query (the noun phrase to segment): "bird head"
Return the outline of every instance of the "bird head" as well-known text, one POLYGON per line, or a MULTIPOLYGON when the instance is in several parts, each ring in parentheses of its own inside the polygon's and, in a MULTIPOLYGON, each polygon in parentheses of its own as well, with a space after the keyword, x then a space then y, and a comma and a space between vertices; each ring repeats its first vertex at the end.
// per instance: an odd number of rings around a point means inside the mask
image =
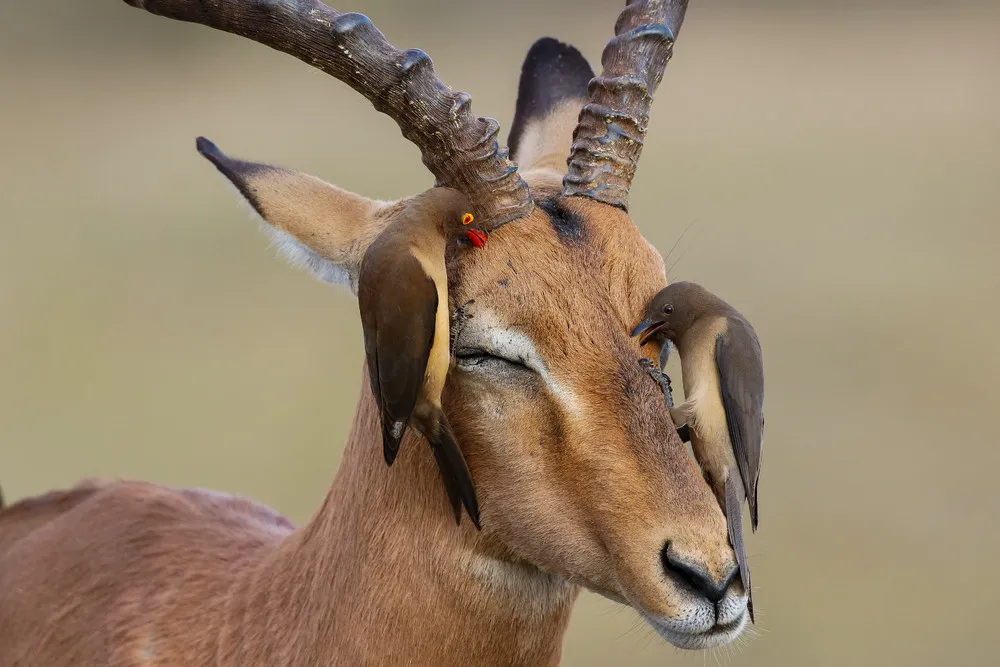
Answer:
POLYGON ((668 341, 676 343, 707 307, 712 295, 699 285, 689 282, 677 282, 669 285, 660 291, 649 303, 641 321, 631 332, 632 337, 638 336, 640 344, 644 345, 652 339, 662 344, 668 341))
MULTIPOLYGON (((465 237, 475 248, 483 248, 488 238, 487 232, 474 228, 468 228, 465 232, 465 237)), ((465 212, 462 217, 462 224, 467 226, 473 223, 475 219, 474 215, 470 212, 465 212)))

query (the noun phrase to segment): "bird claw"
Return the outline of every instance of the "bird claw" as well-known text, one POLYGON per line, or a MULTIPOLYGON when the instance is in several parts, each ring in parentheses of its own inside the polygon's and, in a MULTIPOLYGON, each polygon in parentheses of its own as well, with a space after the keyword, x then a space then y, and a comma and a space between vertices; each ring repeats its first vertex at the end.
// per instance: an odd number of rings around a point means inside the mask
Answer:
MULTIPOLYGON (((668 375, 655 366, 652 361, 647 358, 641 358, 639 362, 646 372, 660 386, 663 391, 667 406, 671 409, 675 408, 672 396, 672 392, 671 381, 668 375)), ((683 424, 676 429, 682 442, 690 442, 691 438, 690 433, 690 429, 688 424, 683 424)))
POLYGON ((665 400, 668 408, 673 408, 674 404, 672 394, 671 380, 664 372, 654 365, 650 359, 644 357, 639 359, 639 363, 650 377, 659 385, 664 394, 665 400))

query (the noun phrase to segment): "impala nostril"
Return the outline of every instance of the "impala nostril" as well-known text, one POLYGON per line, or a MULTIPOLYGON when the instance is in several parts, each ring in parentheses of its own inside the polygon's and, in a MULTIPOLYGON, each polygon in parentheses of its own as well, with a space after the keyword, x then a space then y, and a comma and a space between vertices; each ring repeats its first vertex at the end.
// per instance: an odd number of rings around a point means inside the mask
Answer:
POLYGON ((734 566, 718 583, 713 579, 707 570, 682 558, 675 553, 668 542, 664 547, 661 553, 661 560, 665 571, 667 575, 686 584, 714 604, 720 602, 724 597, 730 585, 738 575, 738 569, 734 566))

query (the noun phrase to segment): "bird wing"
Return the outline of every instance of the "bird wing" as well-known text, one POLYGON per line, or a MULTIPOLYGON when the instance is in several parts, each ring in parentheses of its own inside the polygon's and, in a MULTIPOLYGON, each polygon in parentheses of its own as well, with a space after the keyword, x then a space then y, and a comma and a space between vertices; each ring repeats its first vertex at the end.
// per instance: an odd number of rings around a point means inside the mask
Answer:
POLYGON ((428 360, 434 337, 438 295, 435 284, 412 253, 394 252, 392 258, 366 257, 359 285, 359 301, 371 387, 379 408, 382 425, 385 459, 390 465, 394 460, 404 431, 424 383, 428 360))
POLYGON ((755 620, 754 615, 750 573, 745 551, 742 530, 742 506, 745 496, 741 482, 733 475, 729 475, 725 483, 725 497, 728 535, 736 556, 739 572, 748 600, 748 605, 751 621, 755 620))
POLYGON ((715 349, 721 396, 734 456, 749 501, 752 524, 755 531, 757 524, 757 484, 760 468, 763 432, 763 393, 764 387, 761 351, 758 339, 750 326, 741 320, 730 317, 726 331, 717 335, 715 349))
POLYGON ((432 418, 434 423, 429 425, 427 437, 439 469, 456 521, 460 522, 461 508, 463 504, 477 529, 481 528, 477 496, 473 482, 463 454, 455 439, 447 420, 442 411, 438 410, 432 418))

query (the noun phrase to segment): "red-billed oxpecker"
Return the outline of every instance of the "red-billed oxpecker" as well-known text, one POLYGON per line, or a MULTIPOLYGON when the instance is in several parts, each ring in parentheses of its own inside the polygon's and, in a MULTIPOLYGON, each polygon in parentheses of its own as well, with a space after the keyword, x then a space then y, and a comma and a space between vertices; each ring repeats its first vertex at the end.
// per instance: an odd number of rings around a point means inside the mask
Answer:
POLYGON ((392 466, 407 426, 412 425, 427 439, 434 454, 457 521, 460 521, 462 504, 478 529, 480 523, 476 494, 468 467, 441 407, 441 398, 451 361, 448 288, 445 259, 446 245, 465 237, 474 247, 482 247, 486 237, 483 232, 465 227, 473 220, 467 198, 456 190, 439 186, 408 201, 405 208, 369 247, 364 256, 359 275, 358 298, 371 387, 380 411, 385 462, 392 466))
MULTIPOLYGON (((463 454, 456 443, 441 408, 441 397, 450 361, 450 334, 445 256, 446 244, 456 242, 472 251, 485 245, 488 233, 475 227, 468 198, 453 188, 436 187, 404 203, 388 225, 368 247, 357 276, 357 289, 371 385, 381 415, 385 461, 392 465, 407 425, 412 424, 431 444, 457 521, 463 503, 476 527, 480 526, 477 498, 463 454)), ((228 157, 210 140, 199 136, 196 148, 235 186, 259 216, 280 228, 298 228, 306 215, 323 216, 321 205, 333 208, 345 205, 326 184, 277 166, 253 163, 228 157)), ((355 276, 326 275, 315 265, 311 267, 325 280, 355 282, 355 276)), ((287 250, 295 250, 286 239, 280 242, 287 250)))
POLYGON ((663 345, 674 344, 680 356, 685 402, 669 410, 677 427, 687 426, 694 454, 727 517, 729 537, 737 556, 742 581, 750 601, 748 606, 753 619, 750 577, 744 549, 742 531, 742 506, 745 498, 749 503, 752 529, 756 531, 758 519, 757 486, 759 475, 764 421, 763 414, 764 381, 761 349, 756 333, 748 321, 729 304, 695 283, 678 281, 661 290, 651 301, 642 320, 632 333, 643 344, 653 339, 663 345))

